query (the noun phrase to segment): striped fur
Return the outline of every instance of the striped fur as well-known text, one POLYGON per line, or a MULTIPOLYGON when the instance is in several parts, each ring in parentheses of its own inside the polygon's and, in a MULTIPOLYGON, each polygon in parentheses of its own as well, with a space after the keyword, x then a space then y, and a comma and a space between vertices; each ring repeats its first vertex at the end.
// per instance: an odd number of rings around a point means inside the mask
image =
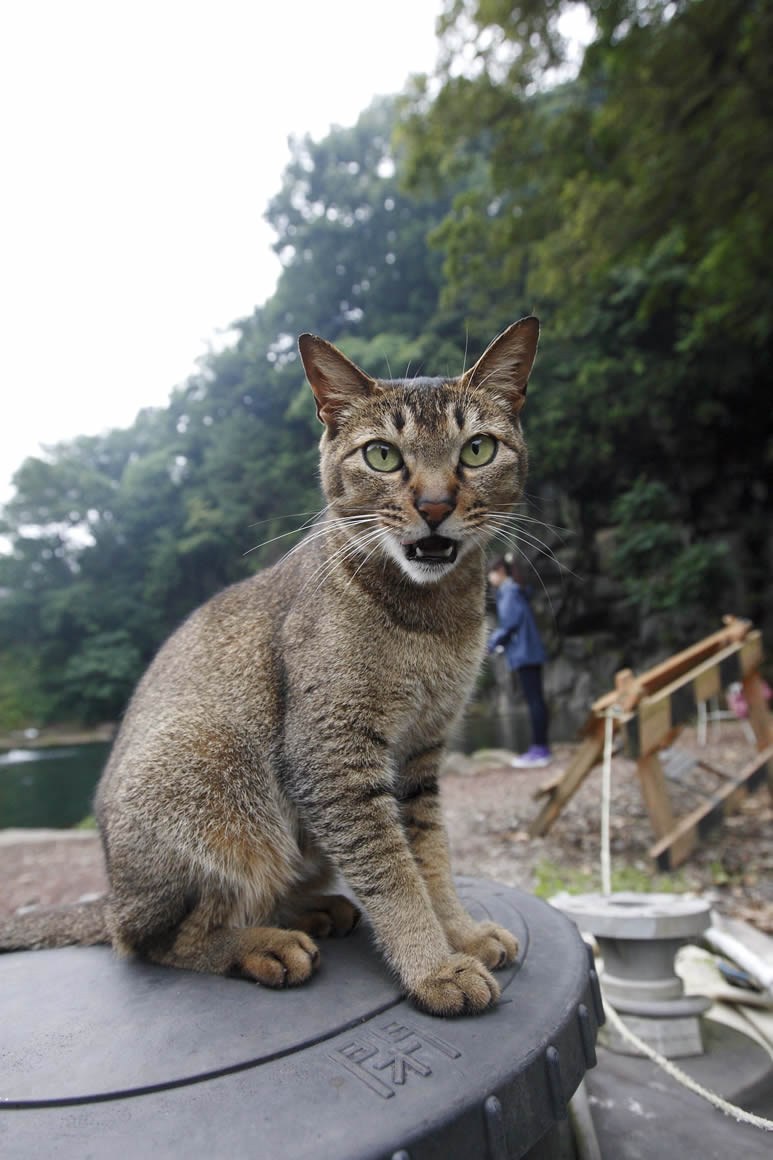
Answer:
POLYGON ((268 571, 227 589, 196 611, 163 646, 134 693, 97 793, 96 811, 110 875, 111 891, 81 924, 51 919, 48 937, 43 914, 17 919, 2 948, 109 940, 117 950, 173 966, 219 973, 238 973, 272 986, 304 982, 316 970, 320 955, 310 935, 347 934, 359 917, 356 906, 327 891, 338 872, 364 907, 384 955, 418 1005, 438 1015, 485 1009, 500 993, 490 970, 514 959, 516 940, 500 927, 472 922, 455 896, 438 796, 438 773, 447 742, 471 692, 484 644, 484 566, 488 514, 501 512, 521 496, 527 457, 518 419, 537 342, 537 320, 524 318, 498 338, 474 367, 457 379, 375 380, 322 340, 302 335, 300 351, 325 429, 321 444, 321 475, 329 506, 299 547, 268 571), (455 542, 455 559, 427 564, 411 558, 412 545, 433 532, 455 542), (362 446, 377 439, 397 446, 404 462, 396 472, 376 471, 366 461, 362 446), (496 454, 486 466, 464 467, 459 451, 471 437, 483 433, 496 439, 496 454))

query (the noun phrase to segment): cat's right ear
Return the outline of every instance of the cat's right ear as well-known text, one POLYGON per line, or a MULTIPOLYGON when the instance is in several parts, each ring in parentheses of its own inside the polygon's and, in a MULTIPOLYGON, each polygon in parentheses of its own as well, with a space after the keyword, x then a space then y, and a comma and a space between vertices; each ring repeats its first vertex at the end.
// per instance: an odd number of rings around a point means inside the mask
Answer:
POLYGON ((331 343, 315 335, 306 333, 299 336, 298 345, 305 372, 316 401, 318 418, 333 434, 338 426, 340 416, 355 399, 372 394, 376 389, 376 383, 331 343))
POLYGON ((475 365, 462 376, 460 382, 467 386, 485 387, 488 393, 499 395, 517 414, 525 401, 528 379, 535 358, 540 328, 538 319, 534 316, 528 316, 511 325, 491 343, 475 365))

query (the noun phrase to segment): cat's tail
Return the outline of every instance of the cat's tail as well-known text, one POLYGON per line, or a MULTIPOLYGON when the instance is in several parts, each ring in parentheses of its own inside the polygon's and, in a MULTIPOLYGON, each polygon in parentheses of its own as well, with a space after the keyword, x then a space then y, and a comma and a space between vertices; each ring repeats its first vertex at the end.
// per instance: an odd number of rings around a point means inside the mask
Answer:
POLYGON ((96 899, 68 906, 35 909, 0 922, 0 953, 31 949, 48 949, 74 945, 96 945, 110 942, 106 919, 107 895, 96 899))

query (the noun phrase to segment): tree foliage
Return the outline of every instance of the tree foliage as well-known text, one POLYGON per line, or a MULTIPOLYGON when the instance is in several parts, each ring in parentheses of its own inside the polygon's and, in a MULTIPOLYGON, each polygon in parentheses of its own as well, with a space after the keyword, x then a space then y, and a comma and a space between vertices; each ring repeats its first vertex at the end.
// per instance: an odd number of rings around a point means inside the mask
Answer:
POLYGON ((773 298, 766 249, 773 225, 773 165, 769 143, 773 7, 754 0, 448 0, 441 24, 442 61, 435 77, 416 79, 400 100, 377 100, 352 127, 292 142, 292 157, 268 212, 283 270, 274 296, 232 327, 233 342, 207 356, 165 407, 142 411, 131 428, 60 444, 21 465, 0 527, 13 549, 0 558, 0 725, 62 717, 114 717, 163 636, 214 590, 270 562, 297 540, 299 526, 321 506, 317 477, 318 422, 294 346, 299 331, 320 332, 374 374, 455 373, 513 319, 534 309, 543 319, 543 338, 527 411, 533 494, 570 514, 576 535, 566 592, 555 608, 558 637, 600 622, 635 640, 640 622, 657 614, 669 645, 731 610, 773 621, 768 589, 773 446, 766 389, 772 344, 773 298), (574 69, 565 18, 582 9, 590 42, 574 69), (606 585, 593 583, 609 528, 614 532, 606 585))
POLYGON ((463 324, 437 308, 442 258, 428 247, 426 235, 450 208, 447 195, 416 200, 400 190, 391 142, 395 102, 379 100, 352 128, 334 130, 320 142, 297 141, 280 190, 268 209, 284 268, 275 295, 252 315, 233 323, 233 343, 203 359, 196 374, 172 394, 168 407, 142 411, 131 428, 62 443, 25 462, 15 476, 15 494, 2 515, 12 552, 0 557, 0 638, 11 679, 0 687, 0 727, 19 723, 21 690, 35 684, 36 696, 23 695, 31 723, 53 718, 108 719, 119 714, 143 668, 168 632, 213 592, 277 558, 299 538, 296 530, 322 506, 317 479, 320 426, 294 345, 299 330, 313 330, 337 342, 379 374, 402 373, 410 363, 416 371, 433 355, 455 372, 464 354, 458 343, 463 324))
MULTIPOLYGON (((768 130, 773 90, 768 62, 773 40, 773 8, 748 0, 589 0, 581 6, 562 0, 454 0, 446 5, 443 27, 446 50, 439 77, 417 81, 404 106, 400 137, 407 149, 406 174, 411 189, 435 188, 451 173, 458 183, 470 178, 432 238, 444 256, 444 303, 470 302, 478 331, 498 317, 503 296, 529 303, 546 322, 533 400, 527 418, 534 478, 567 491, 578 503, 583 545, 591 549, 596 528, 615 520, 613 501, 643 476, 661 481, 671 499, 671 519, 686 528, 692 563, 714 559, 713 540, 732 537, 739 579, 734 595, 759 620, 773 612, 764 578, 771 547, 765 528, 773 483, 773 443, 765 388, 772 345, 773 298, 765 242, 773 226, 773 161, 768 130), (571 46, 561 34, 560 19, 579 7, 584 9, 592 37, 576 77, 565 79, 571 46), (545 86, 547 68, 558 82, 545 86)), ((684 582, 679 597, 698 609, 706 590, 684 582)), ((652 604, 640 575, 638 603, 642 611, 652 604)))

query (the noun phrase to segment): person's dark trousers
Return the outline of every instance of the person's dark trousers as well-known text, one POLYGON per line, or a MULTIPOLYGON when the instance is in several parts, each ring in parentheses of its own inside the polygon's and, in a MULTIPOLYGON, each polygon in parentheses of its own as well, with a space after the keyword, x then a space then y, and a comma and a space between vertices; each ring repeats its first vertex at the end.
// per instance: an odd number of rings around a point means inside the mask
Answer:
POLYGON ((543 693, 542 682, 542 665, 527 665, 513 671, 512 676, 516 690, 519 683, 529 711, 533 737, 534 746, 548 747, 548 712, 543 693))

